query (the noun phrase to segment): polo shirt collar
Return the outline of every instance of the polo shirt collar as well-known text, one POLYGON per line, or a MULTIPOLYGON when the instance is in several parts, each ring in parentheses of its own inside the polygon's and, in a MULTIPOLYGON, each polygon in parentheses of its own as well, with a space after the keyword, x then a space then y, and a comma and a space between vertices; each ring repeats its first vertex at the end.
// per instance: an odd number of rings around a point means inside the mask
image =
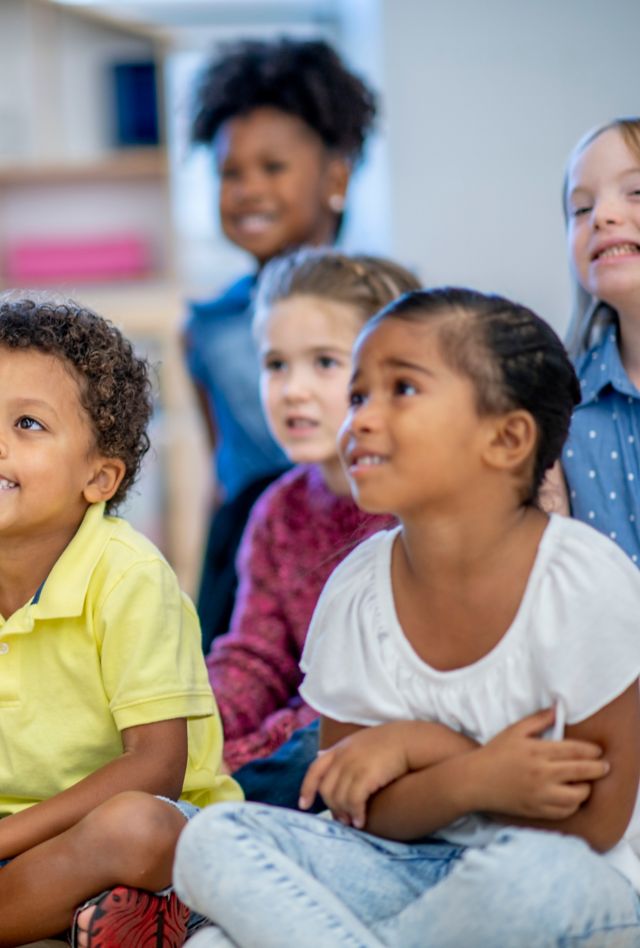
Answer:
POLYGON ((618 344, 618 330, 616 325, 610 325, 606 329, 600 343, 586 354, 579 373, 582 387, 582 406, 594 402, 605 388, 610 387, 623 395, 635 398, 640 398, 640 393, 630 380, 622 364, 618 344))
POLYGON ((105 503, 100 503, 89 506, 75 535, 55 563, 50 572, 31 600, 9 618, 2 629, 3 634, 11 632, 30 632, 36 619, 58 619, 81 615, 91 577, 113 532, 113 521, 105 515, 105 503))

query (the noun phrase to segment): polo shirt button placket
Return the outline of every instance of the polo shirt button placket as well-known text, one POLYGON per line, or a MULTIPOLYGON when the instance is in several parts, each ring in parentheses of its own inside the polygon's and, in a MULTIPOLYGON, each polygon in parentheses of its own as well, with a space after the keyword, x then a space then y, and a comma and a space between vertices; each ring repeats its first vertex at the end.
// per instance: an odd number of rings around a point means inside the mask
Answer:
POLYGON ((9 650, 9 646, 7 642, 0 642, 0 655, 8 654, 9 650))

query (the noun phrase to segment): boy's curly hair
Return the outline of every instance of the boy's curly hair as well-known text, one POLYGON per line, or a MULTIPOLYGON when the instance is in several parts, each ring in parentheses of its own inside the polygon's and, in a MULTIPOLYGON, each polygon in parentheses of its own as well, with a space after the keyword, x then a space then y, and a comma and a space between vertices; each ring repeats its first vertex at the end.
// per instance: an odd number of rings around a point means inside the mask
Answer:
POLYGON ((126 467, 125 475, 115 494, 107 503, 107 511, 112 512, 122 502, 139 472, 142 460, 150 445, 146 430, 152 411, 152 391, 147 360, 135 356, 132 345, 113 324, 89 309, 71 300, 5 297, 0 299, 0 346, 18 349, 35 349, 59 358, 70 367, 79 385, 81 403, 89 417, 95 438, 97 450, 105 456, 122 459, 126 467))
POLYGON ((317 134, 326 146, 354 163, 360 158, 366 138, 373 125, 377 110, 376 96, 358 77, 348 70, 335 51, 323 40, 300 40, 284 37, 273 41, 246 40, 224 45, 219 55, 203 71, 196 86, 191 136, 194 143, 210 145, 221 125, 229 119, 262 107, 271 107, 299 118, 317 134))

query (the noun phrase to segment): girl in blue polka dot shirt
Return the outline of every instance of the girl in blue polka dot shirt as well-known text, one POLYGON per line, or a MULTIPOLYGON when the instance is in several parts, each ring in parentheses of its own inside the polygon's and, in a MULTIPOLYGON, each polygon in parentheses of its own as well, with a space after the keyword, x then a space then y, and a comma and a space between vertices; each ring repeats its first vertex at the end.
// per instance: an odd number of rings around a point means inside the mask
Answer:
POLYGON ((635 562, 640 566, 640 514, 638 496, 640 477, 640 276, 640 117, 616 119, 584 136, 571 154, 565 179, 564 198, 570 260, 576 283, 574 316, 569 331, 568 343, 582 387, 582 401, 576 410, 562 459, 571 513, 615 540, 635 562))

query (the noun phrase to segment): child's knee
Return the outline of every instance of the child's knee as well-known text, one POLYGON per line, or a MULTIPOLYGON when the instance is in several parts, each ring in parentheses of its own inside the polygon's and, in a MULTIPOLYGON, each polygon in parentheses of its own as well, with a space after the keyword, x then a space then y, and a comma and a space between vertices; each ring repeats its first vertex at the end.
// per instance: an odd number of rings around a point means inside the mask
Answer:
POLYGON ((105 860, 117 866, 118 873, 144 873, 153 869, 160 863, 172 860, 177 839, 185 825, 185 819, 178 809, 167 802, 144 792, 127 791, 113 797, 91 811, 77 826, 78 840, 82 848, 100 852, 105 860))

